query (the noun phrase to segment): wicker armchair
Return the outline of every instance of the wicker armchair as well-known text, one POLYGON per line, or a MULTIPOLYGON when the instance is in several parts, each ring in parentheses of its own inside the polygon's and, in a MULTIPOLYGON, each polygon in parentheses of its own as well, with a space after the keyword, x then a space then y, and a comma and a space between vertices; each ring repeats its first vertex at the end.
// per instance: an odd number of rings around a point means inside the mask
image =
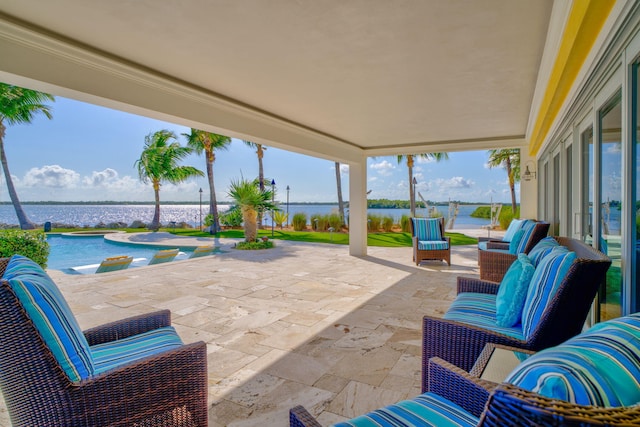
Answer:
POLYGON ((445 236, 444 227, 444 218, 411 218, 411 228, 413 244, 413 261, 418 265, 424 260, 441 260, 446 261, 450 266, 451 252, 450 238, 445 236))
MULTIPOLYGON (((4 277, 0 282, 0 385, 13 426, 203 426, 207 426, 207 354, 204 342, 185 345, 120 365, 77 382, 70 381, 22 305, 10 283, 4 277)), ((84 331, 87 342, 92 346, 120 340, 170 325, 170 312, 165 310, 118 321, 84 331)), ((0 275, 4 276, 9 259, 0 259, 0 275)))
MULTIPOLYGON (((519 365, 499 384, 480 379, 480 371, 467 372, 439 358, 432 358, 427 365, 430 379, 427 392, 416 398, 387 406, 336 426, 343 427, 358 425, 454 425, 466 427, 543 426, 640 426, 640 404, 637 400, 639 394, 640 358, 639 338, 640 315, 636 314, 603 323, 565 343, 533 355, 519 365), (615 364, 598 363, 604 355, 617 359, 615 364), (541 373, 545 375, 544 379, 539 378, 541 373), (563 387, 556 387, 559 382, 563 387)), ((304 407, 296 406, 290 410, 290 427, 321 427, 304 407)))
MULTIPOLYGON (((496 282, 500 282, 511 264, 517 259, 517 254, 510 253, 508 249, 504 249, 504 242, 499 242, 487 241, 487 250, 478 249, 478 261, 480 269, 480 279, 496 282)), ((527 254, 540 240, 547 236, 550 224, 546 222, 536 222, 532 232, 526 241, 521 243, 519 247, 523 253, 527 254)))
MULTIPOLYGON (((423 390, 427 390, 428 378, 428 361, 433 357, 439 357, 467 371, 471 368, 487 343, 492 343, 536 351, 559 344, 581 332, 598 288, 604 279, 611 262, 607 256, 578 240, 564 237, 555 237, 559 244, 576 253, 577 258, 572 264, 553 297, 545 307, 542 315, 529 337, 521 338, 484 327, 476 326, 472 315, 469 322, 464 322, 428 316, 423 317, 423 390)), ((497 294, 499 284, 472 278, 458 277, 458 293, 474 293, 497 294)))

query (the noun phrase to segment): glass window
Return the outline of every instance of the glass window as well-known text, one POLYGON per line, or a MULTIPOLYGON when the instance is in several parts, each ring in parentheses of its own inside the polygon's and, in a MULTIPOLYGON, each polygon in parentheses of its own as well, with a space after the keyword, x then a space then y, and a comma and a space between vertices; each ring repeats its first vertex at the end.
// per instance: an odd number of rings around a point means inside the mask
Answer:
POLYGON ((622 149, 621 132, 622 122, 620 93, 599 113, 600 123, 600 171, 599 175, 600 201, 600 232, 597 247, 612 259, 612 264, 607 273, 606 282, 601 288, 599 295, 600 321, 606 320, 620 316, 622 312, 621 308, 622 296, 621 245, 621 214, 623 206, 622 187, 622 149))

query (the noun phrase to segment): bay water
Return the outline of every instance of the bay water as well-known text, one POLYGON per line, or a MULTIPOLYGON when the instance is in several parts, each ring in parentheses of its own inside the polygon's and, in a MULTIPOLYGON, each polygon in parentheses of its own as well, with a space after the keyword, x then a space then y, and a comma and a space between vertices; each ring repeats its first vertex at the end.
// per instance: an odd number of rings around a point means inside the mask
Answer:
MULTIPOLYGON (((37 224, 51 223, 73 225, 81 227, 94 227, 99 224, 106 224, 120 222, 128 225, 137 220, 147 223, 152 221, 154 210, 154 205, 109 204, 105 205, 97 204, 93 205, 85 204, 55 204, 51 205, 43 204, 24 204, 23 208, 30 220, 37 224)), ((161 223, 167 225, 173 222, 179 223, 184 222, 196 228, 200 223, 200 217, 204 218, 208 212, 208 206, 203 205, 201 210, 199 205, 190 204, 180 205, 169 205, 161 205, 161 223)), ((337 204, 288 204, 281 204, 279 209, 289 213, 290 221, 295 213, 301 212, 307 214, 308 219, 313 213, 322 215, 337 212, 337 204)), ((455 222, 454 228, 478 228, 489 223, 489 219, 471 218, 471 214, 479 205, 460 205, 455 222)), ((0 209, 0 224, 18 225, 18 221, 13 206, 9 204, 1 204, 0 209)), ((394 218, 394 222, 398 223, 403 215, 409 215, 410 209, 369 209, 367 213, 382 216, 390 216, 394 218)), ((449 215, 448 206, 436 206, 437 210, 447 219, 449 215)), ((218 205, 220 214, 228 209, 229 205, 218 205)), ((423 216, 428 215, 426 209, 418 209, 417 214, 423 216)), ((270 219, 267 214, 264 225, 271 225, 270 219)))

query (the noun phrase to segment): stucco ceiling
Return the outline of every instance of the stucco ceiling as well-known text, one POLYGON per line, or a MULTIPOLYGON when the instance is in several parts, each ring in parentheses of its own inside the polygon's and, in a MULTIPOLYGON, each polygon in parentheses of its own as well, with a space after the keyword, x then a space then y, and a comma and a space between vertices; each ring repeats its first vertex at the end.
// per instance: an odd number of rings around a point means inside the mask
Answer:
MULTIPOLYGON (((0 12, 9 18, 68 41, 160 75, 167 76, 191 87, 332 139, 373 152, 417 146, 426 147, 472 141, 524 141, 552 10, 552 0, 227 0, 0 0, 0 12)), ((240 126, 231 133, 260 137, 259 131, 240 126)), ((208 119, 213 127, 226 128, 213 117, 208 119)), ((18 74, 0 61, 0 70, 18 74)), ((202 118, 195 119, 186 112, 184 120, 203 122, 202 118)), ((92 92, 85 87, 76 87, 75 91, 92 92)), ((61 84, 52 77, 51 84, 61 84)))

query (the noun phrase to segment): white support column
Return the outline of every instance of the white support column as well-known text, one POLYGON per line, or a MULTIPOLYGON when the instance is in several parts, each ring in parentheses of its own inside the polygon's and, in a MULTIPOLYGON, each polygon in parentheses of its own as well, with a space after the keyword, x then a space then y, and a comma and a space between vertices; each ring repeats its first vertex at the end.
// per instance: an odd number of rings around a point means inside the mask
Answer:
POLYGON ((367 200, 366 193, 367 189, 366 185, 367 181, 367 156, 362 156, 361 161, 356 163, 349 163, 349 251, 351 256, 365 256, 367 253, 367 200))

